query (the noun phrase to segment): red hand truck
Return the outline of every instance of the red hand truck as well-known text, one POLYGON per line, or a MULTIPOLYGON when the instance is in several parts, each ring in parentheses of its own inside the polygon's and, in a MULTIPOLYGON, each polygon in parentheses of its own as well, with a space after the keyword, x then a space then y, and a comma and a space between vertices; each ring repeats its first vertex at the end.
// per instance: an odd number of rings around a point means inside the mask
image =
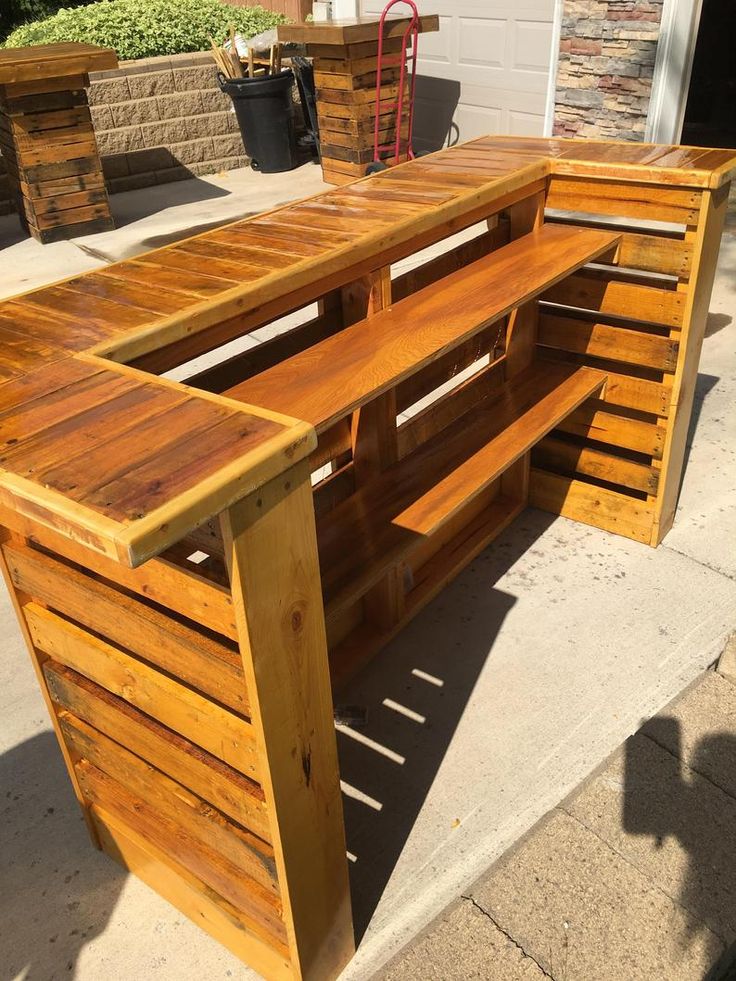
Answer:
POLYGON ((392 165, 380 156, 383 151, 394 149, 393 164, 398 164, 403 153, 409 159, 415 159, 412 145, 419 23, 419 14, 414 0, 390 0, 382 12, 379 24, 374 137, 374 159, 367 169, 369 175, 392 165), (405 3, 411 9, 411 19, 402 37, 397 101, 381 104, 382 74, 384 67, 384 26, 389 11, 399 3, 405 3), (380 112, 395 109, 396 113, 396 134, 394 143, 379 144, 380 112), (404 98, 407 81, 407 55, 411 43, 411 64, 408 81, 409 85, 408 126, 406 141, 401 136, 404 119, 404 98))

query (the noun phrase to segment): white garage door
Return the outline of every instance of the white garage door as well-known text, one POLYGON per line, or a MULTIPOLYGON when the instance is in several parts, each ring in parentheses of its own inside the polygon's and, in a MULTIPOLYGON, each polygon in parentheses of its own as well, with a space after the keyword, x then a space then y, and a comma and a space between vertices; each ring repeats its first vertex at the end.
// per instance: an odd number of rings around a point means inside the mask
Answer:
MULTIPOLYGON (((486 134, 543 135, 551 54, 555 0, 418 0, 420 14, 440 14, 440 32, 420 36, 416 142, 420 148, 440 145, 443 139, 452 143, 486 134)), ((362 15, 380 14, 386 0, 361 0, 362 15)), ((396 6, 396 13, 406 8, 396 6)))

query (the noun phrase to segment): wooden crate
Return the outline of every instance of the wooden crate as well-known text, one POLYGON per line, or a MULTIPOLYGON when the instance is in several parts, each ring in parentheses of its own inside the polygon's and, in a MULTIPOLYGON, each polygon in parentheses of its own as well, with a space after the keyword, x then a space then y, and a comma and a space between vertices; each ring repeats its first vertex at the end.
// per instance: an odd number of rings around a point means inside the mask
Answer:
POLYGON ((672 523, 699 354, 735 154, 724 151, 486 137, 302 201, 0 303, 0 552, 4 573, 92 840, 268 978, 330 979, 338 976, 354 949, 332 707, 333 694, 530 503, 655 546, 672 523), (295 326, 178 384, 162 374, 255 329, 303 311, 295 326), (395 265, 465 228, 468 240, 398 275, 395 265))

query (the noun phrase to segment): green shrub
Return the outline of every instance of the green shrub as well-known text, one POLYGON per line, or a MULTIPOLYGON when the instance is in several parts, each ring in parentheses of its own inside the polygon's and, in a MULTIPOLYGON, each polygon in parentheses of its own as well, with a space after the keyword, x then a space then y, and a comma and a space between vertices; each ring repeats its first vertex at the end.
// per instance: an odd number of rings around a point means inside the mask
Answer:
POLYGON ((63 6, 74 7, 81 6, 93 1, 91 0, 0 0, 0 41, 4 40, 17 26, 27 22, 49 17, 54 14, 63 6))
POLYGON ((102 0, 84 7, 60 10, 54 16, 18 27, 7 39, 5 47, 19 47, 28 45, 75 41, 95 44, 116 49, 119 59, 124 60, 204 50, 209 50, 208 35, 219 41, 225 40, 229 24, 234 23, 238 31, 247 38, 284 22, 284 16, 258 7, 238 7, 215 0, 102 0))

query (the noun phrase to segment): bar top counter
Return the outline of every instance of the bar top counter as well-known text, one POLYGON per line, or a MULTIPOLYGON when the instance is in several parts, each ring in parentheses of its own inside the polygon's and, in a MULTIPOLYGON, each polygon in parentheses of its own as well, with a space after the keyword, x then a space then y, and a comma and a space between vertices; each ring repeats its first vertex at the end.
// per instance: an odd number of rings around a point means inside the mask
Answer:
MULTIPOLYGON (((640 190, 656 184, 660 200, 671 189, 716 190, 736 172, 736 154, 726 150, 549 139, 486 137, 418 159, 361 181, 13 298, 0 303, 0 410, 2 414, 1 504, 132 567, 164 550, 202 522, 313 450, 317 438, 310 424, 223 396, 200 391, 157 375, 316 299, 370 269, 373 255, 392 261, 480 220, 512 192, 554 175, 630 182, 640 190)), ((670 217, 688 219, 679 202, 670 217)))

